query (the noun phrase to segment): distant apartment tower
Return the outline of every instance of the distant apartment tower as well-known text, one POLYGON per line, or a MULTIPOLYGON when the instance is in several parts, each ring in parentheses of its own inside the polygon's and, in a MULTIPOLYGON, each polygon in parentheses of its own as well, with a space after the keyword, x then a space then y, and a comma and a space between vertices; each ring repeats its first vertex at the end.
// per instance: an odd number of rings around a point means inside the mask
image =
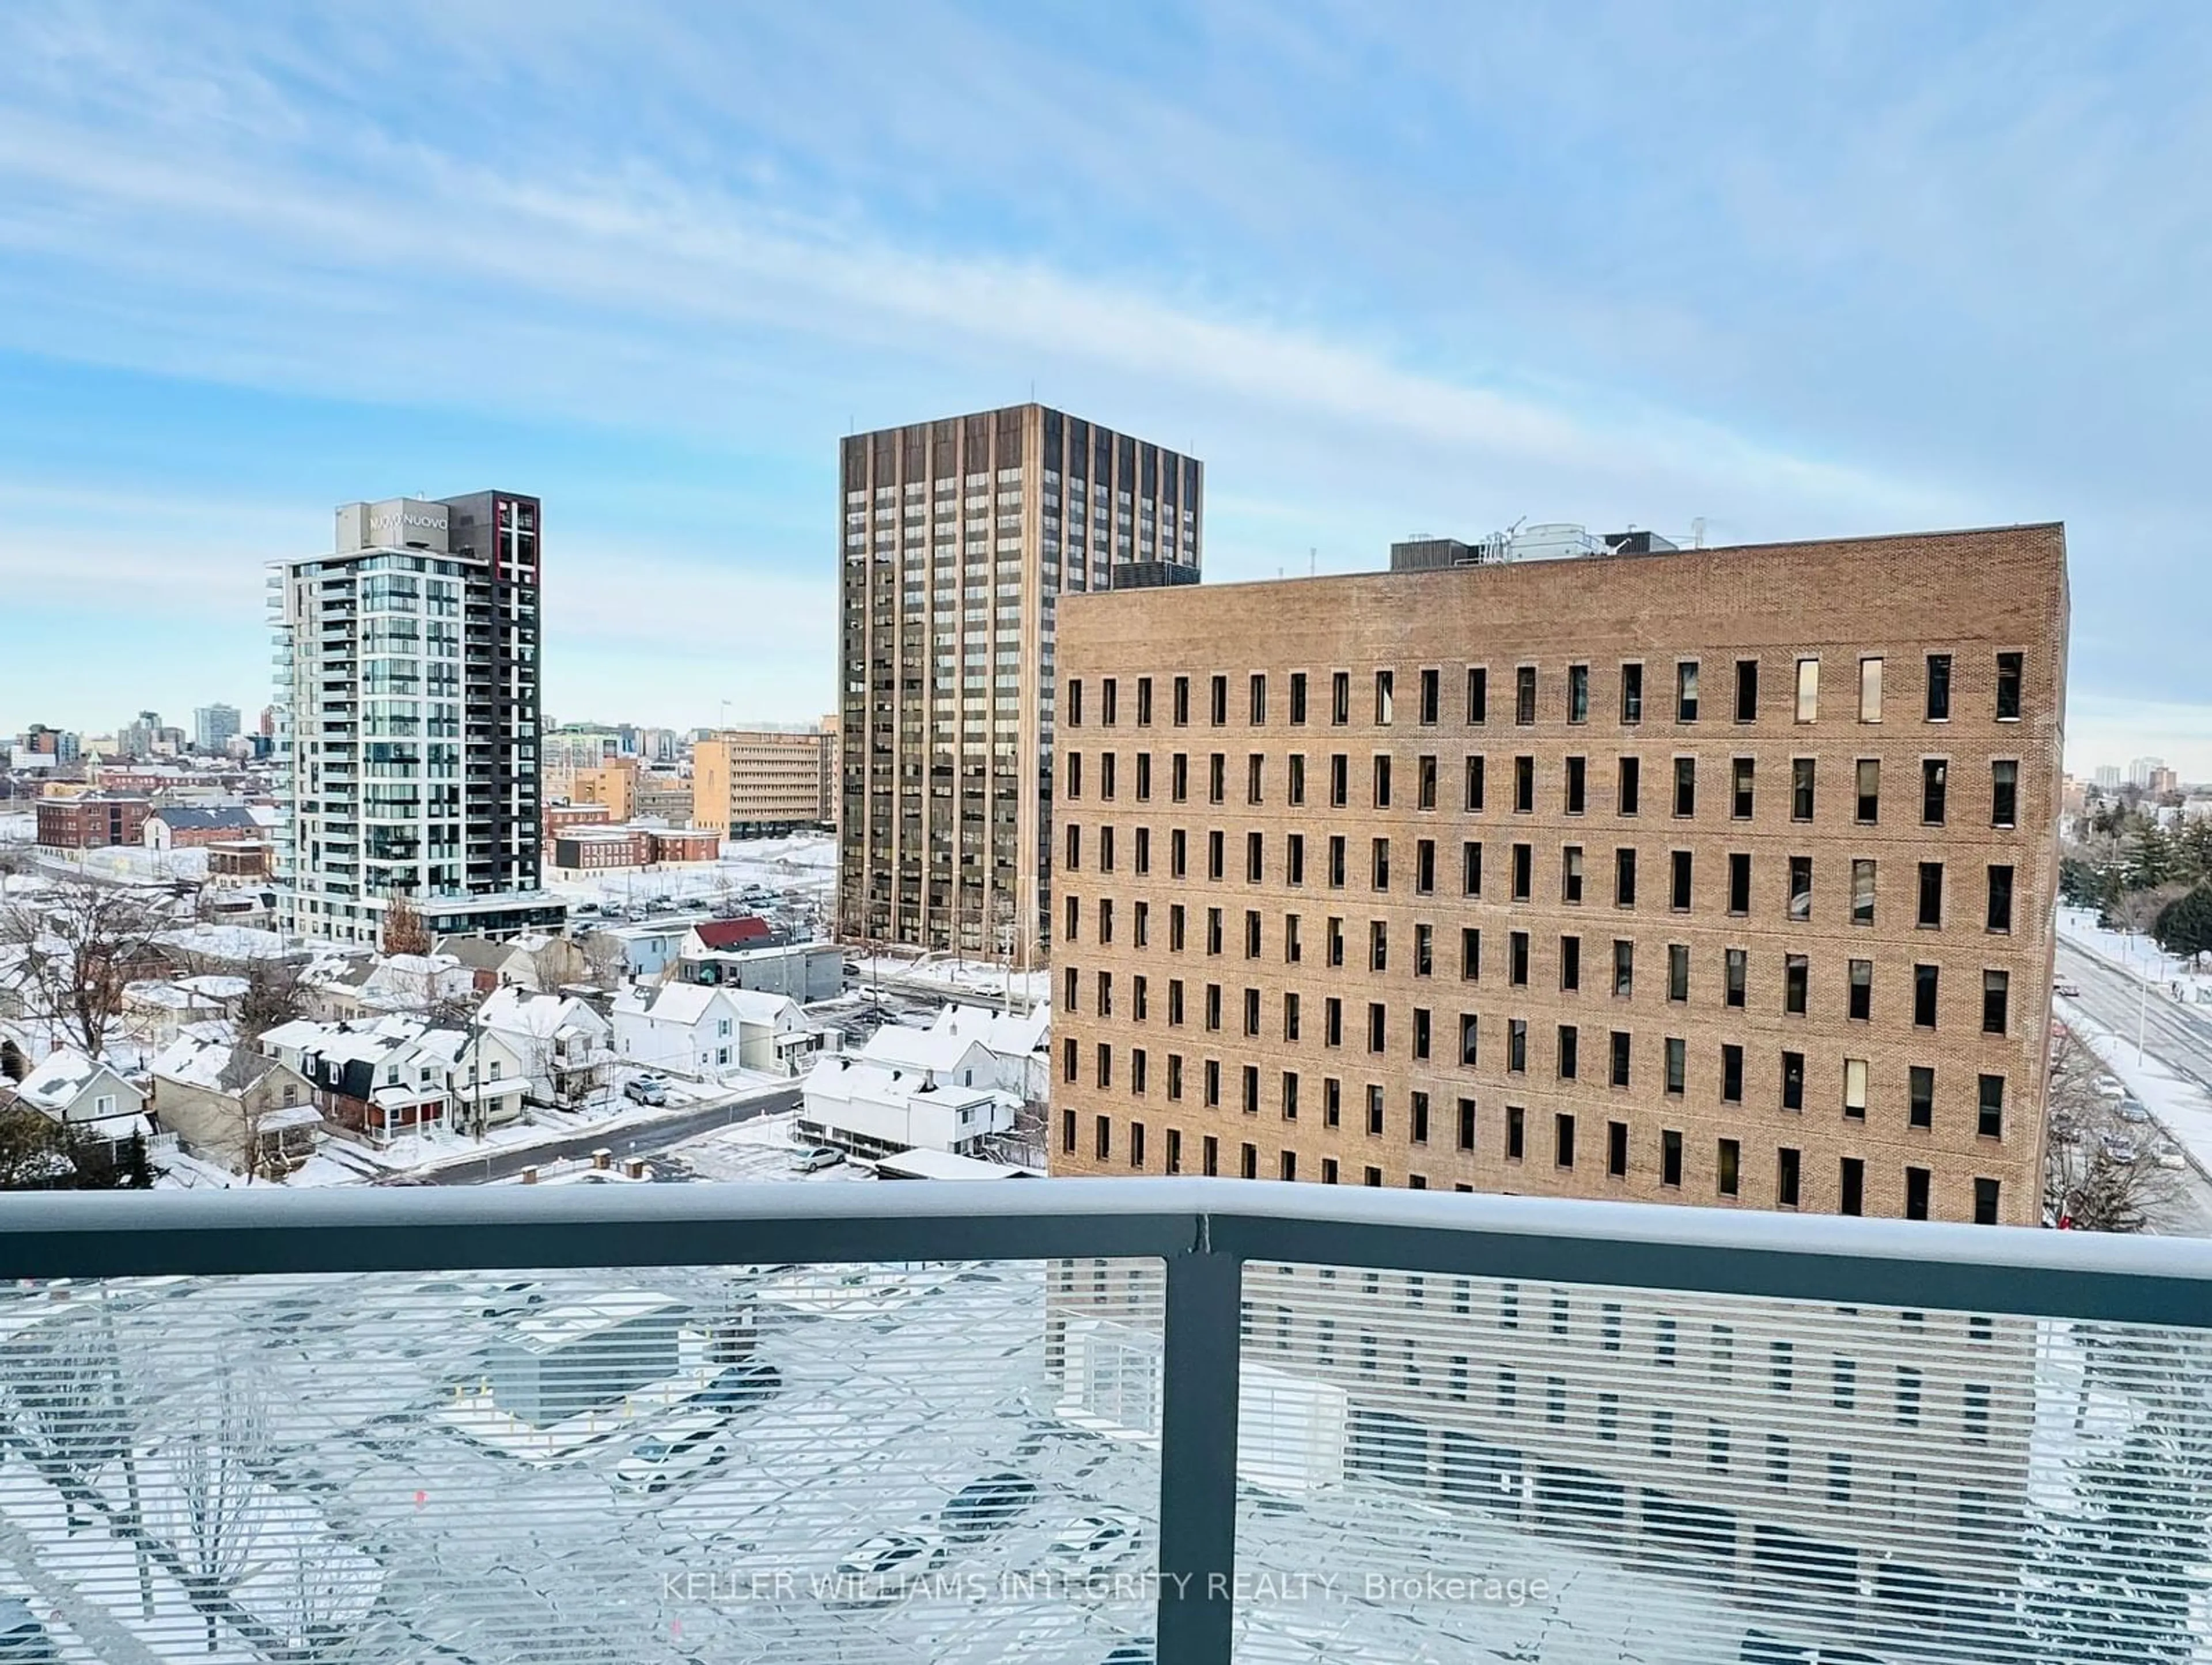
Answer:
POLYGON ((490 490, 445 500, 355 503, 338 509, 333 552, 276 563, 270 581, 276 641, 277 756, 285 766, 278 831, 281 927, 313 939, 377 942, 391 897, 405 895, 434 933, 506 934, 560 923, 565 910, 540 888, 543 839, 539 762, 540 504, 532 497, 490 490))
POLYGON ((842 445, 839 931, 843 936, 933 949, 1028 954, 1050 941, 1055 613, 1063 593, 1112 588, 1124 567, 1160 586, 1194 580, 1200 563, 1203 473, 1197 460, 1031 403, 849 437, 842 445))
POLYGON ((819 727, 720 730, 694 744, 690 823, 731 838, 825 826, 833 819, 827 787, 830 778, 829 759, 834 737, 819 727))
POLYGON ((240 714, 237 707, 220 703, 195 708, 194 749, 204 754, 221 753, 229 740, 240 732, 240 714))
POLYGON ((1082 599, 1061 619, 1053 1170, 1079 1174, 1179 1172, 2028 1224, 2040 1221, 2068 610, 2063 528, 2039 527, 1505 563, 1082 599))
POLYGON ((2139 757, 2131 760, 2128 767, 2126 779, 2129 785, 2139 788, 2150 789, 2154 777, 2166 768, 2164 759, 2154 757, 2139 757))

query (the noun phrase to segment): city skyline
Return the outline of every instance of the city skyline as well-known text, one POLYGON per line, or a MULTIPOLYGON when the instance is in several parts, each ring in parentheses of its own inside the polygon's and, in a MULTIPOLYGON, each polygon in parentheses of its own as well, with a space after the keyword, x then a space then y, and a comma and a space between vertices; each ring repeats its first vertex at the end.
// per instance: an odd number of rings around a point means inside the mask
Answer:
POLYGON ((1952 14, 1902 33, 1843 12, 1817 32, 1665 26, 1358 21, 1345 52, 1318 54, 1306 24, 1263 14, 1164 14, 1133 30, 887 11, 867 27, 772 12, 628 33, 549 21, 521 50, 493 21, 434 10, 265 22, 181 9, 152 38, 96 14, 27 6, 0 22, 0 183, 17 207, 0 250, 0 568, 27 623, 15 667, 49 708, 20 716, 103 732, 115 720, 79 645, 95 639, 137 668, 136 700, 177 713, 217 698, 252 710, 260 565, 312 550, 331 506, 453 477, 529 478, 562 508, 562 555, 548 580, 549 704, 679 726, 811 718, 832 705, 836 602, 830 438, 1031 396, 1209 459, 1214 578, 1380 568, 1390 540, 1423 528, 1474 536, 1525 515, 1748 542, 2065 518, 2073 533, 2077 620, 2069 761, 2159 752, 2185 775, 2212 775, 2212 713, 2185 680, 2191 461, 2199 223, 2171 216, 2206 119, 2178 78, 2199 16, 2078 18, 2059 9, 1952 14), (484 53, 514 52, 523 98, 492 121, 457 89, 484 53), (957 165, 1000 124, 1036 129, 1023 153, 987 177, 957 165), (383 93, 398 65, 455 117, 427 133, 383 93), (1650 100, 1600 89, 1646 84, 1652 63, 1671 74, 1668 146, 1650 146, 1650 100), (566 137, 549 122, 588 92, 619 124, 566 137), (693 88, 678 129, 630 89, 693 88), (480 352, 498 374, 455 379, 445 367, 480 352), (2180 586, 2172 606, 2139 606, 2152 579, 2180 586))

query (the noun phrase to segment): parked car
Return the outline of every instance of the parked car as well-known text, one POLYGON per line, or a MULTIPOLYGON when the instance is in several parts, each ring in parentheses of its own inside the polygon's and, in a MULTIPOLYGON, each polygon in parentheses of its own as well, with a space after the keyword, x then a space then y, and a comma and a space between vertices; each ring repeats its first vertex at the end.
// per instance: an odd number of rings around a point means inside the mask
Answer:
POLYGON ((2139 1101, 2130 1098, 2121 1101, 2118 1108, 2118 1114, 2123 1121, 2132 1123, 2147 1123, 2150 1119, 2147 1108, 2139 1101))
POLYGON ((623 1085, 623 1097, 639 1104, 647 1106, 665 1106, 669 1102, 668 1085, 663 1079, 649 1075, 642 1075, 631 1078, 623 1085))
POLYGON ((2056 996, 2069 998, 2079 998, 2081 993, 2078 986, 2069 981, 2063 979, 2054 981, 2053 992, 2056 996))
POLYGON ((892 1533, 875 1535, 860 1542, 837 1565, 836 1583, 839 1601, 860 1605, 880 1603, 896 1599, 907 1581, 921 1577, 943 1564, 948 1553, 944 1542, 911 1534, 892 1533))
POLYGON ((2169 1141, 2160 1143, 2153 1152, 2153 1158, 2156 1164, 2162 1168, 2179 1170, 2187 1167, 2186 1159, 2179 1148, 2169 1141))
POLYGON ((0 1662, 45 1665, 58 1657, 49 1633, 25 1599, 18 1596, 0 1596, 0 1662))
POLYGON ((2102 1140, 2102 1147, 2106 1157, 2113 1162, 2124 1164, 2132 1164, 2136 1160, 2139 1153, 2136 1144, 2130 1139, 2114 1134, 2106 1134, 2102 1140))
POLYGON ((2110 1101, 2117 1101, 2125 1098, 2128 1095, 2125 1088, 2117 1079, 2108 1076, 2099 1078, 2094 1085, 2094 1091, 2098 1096, 2110 1101))
POLYGON ((494 1320, 520 1313, 544 1303, 546 1297, 542 1287, 534 1282, 517 1281, 488 1285, 483 1291, 486 1300, 483 1316, 487 1319, 494 1320))
POLYGON ((949 1500, 940 1513, 940 1522, 947 1538, 954 1541, 975 1541, 1012 1523, 1026 1511, 1038 1495, 1036 1482, 1017 1473, 1003 1472, 971 1482, 949 1500))
POLYGON ((695 1403, 729 1414, 755 1408, 781 1390, 784 1380, 776 1367, 765 1362, 755 1361, 727 1367, 692 1397, 695 1403))
POLYGON ((801 1173, 811 1173, 837 1165, 845 1160, 843 1152, 832 1147, 818 1146, 801 1150, 794 1153, 791 1160, 792 1170, 801 1173))
POLYGON ((649 1493, 659 1493, 684 1480, 696 1477, 726 1459, 729 1454, 727 1433, 721 1418, 712 1412, 696 1412, 683 1416, 640 1439, 617 1467, 617 1478, 627 1487, 649 1493))
POLYGON ((1076 1577, 1121 1565, 1138 1551, 1141 1526, 1137 1517, 1117 1510, 1086 1516, 1074 1521, 1056 1535, 1046 1552, 1047 1561, 1076 1577))

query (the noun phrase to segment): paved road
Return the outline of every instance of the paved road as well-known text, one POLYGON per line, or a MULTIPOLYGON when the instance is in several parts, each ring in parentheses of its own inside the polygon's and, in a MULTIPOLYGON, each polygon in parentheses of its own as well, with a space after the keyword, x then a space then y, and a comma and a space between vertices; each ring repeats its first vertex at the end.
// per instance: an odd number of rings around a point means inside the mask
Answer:
POLYGON ((378 1182, 385 1184, 427 1182, 445 1185, 472 1185, 514 1176, 527 1165, 542 1165, 563 1158, 584 1158, 600 1147, 611 1151, 617 1159, 657 1152, 707 1132, 797 1108, 802 1095, 797 1085, 770 1094, 703 1106, 691 1113, 642 1121, 633 1128, 610 1128, 553 1143, 495 1150, 482 1159, 454 1162, 378 1182))
MULTIPOLYGON (((2153 984, 2146 1000, 2137 978, 2061 936, 2058 942, 2057 969, 2060 979, 2075 984, 2081 993, 2071 1001, 2089 1018, 2130 1042, 2142 1027, 2145 1051, 2175 1073, 2212 1091, 2212 1019, 2173 1000, 2160 984, 2153 984)), ((2159 1224, 2165 1234, 2212 1237, 2212 1183, 2193 1165, 2178 1174, 2184 1188, 2179 1205, 2172 1218, 2159 1224)))

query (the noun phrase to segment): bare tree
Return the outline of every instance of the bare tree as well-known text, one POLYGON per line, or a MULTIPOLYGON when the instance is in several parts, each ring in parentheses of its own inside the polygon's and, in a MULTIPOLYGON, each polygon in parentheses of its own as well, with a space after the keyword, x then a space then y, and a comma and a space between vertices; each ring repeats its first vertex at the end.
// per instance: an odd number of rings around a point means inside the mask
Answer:
POLYGON ((2068 1034, 2057 1045, 2050 1079, 2050 1142, 2045 1176, 2045 1211, 2079 1230, 2118 1233, 2141 1233, 2182 1201, 2183 1187, 2175 1172, 2157 1164, 2143 1137, 2152 1124, 2129 1122, 2118 1114, 2118 1103, 2097 1092, 2100 1062, 2068 1034))
POLYGON ((239 1006, 238 1030, 240 1040, 251 1042, 269 1030, 305 1016, 305 994, 299 965, 279 960, 256 958, 248 963, 246 976, 247 987, 239 1006))
POLYGON ((2170 904, 2186 894, 2191 887, 2186 882, 2174 881, 2124 893, 2112 911, 2114 922, 2126 930, 2146 935, 2153 932, 2160 915, 2170 904))
POLYGON ((32 1016, 58 1029, 90 1057, 100 1055, 111 1028, 121 1017, 125 987, 158 957, 154 939, 169 924, 167 910, 131 888, 66 879, 29 896, 15 897, 0 910, 0 945, 20 950, 22 991, 32 1016))
POLYGON ((409 896, 404 892, 395 892, 388 897, 383 927, 382 949, 385 953, 428 956, 434 946, 428 927, 409 896))
POLYGON ((181 1565, 181 1582, 205 1616, 207 1651, 218 1651, 218 1625, 212 1606, 227 1598, 251 1565, 264 1515, 252 1462, 267 1448, 267 1410, 257 1389, 234 1366, 223 1363, 216 1369, 211 1400, 161 1446, 164 1480, 148 1509, 148 1526, 173 1549, 181 1565))

